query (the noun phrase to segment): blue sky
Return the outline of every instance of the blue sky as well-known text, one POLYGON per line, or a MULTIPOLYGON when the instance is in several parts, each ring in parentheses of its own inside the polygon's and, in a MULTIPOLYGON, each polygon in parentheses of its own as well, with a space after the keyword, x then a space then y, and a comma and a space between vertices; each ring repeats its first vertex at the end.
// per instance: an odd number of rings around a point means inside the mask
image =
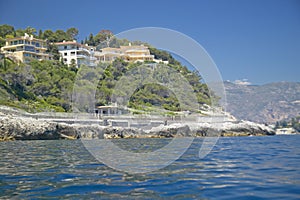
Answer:
POLYGON ((50 29, 54 30, 61 29, 65 30, 70 27, 77 27, 80 32, 79 38, 82 39, 91 33, 95 34, 103 29, 109 29, 116 34, 129 29, 141 27, 160 27, 169 28, 183 33, 193 38, 203 46, 216 63, 224 80, 247 79, 254 84, 261 84, 282 81, 300 81, 300 0, 191 0, 179 1, 163 0, 141 1, 130 0, 124 1, 107 1, 51 0, 18 0, 0 0, 0 24, 12 24, 17 29, 29 26, 43 30, 50 29))

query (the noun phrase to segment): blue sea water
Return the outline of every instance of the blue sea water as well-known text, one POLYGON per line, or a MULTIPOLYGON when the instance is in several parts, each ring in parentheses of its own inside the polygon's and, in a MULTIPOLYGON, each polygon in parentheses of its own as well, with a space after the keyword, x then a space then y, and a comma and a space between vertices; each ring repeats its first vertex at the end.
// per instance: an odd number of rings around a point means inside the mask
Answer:
MULTIPOLYGON (((204 159, 199 159, 198 152, 203 139, 197 138, 183 156, 167 167, 160 170, 145 174, 129 174, 114 170, 99 162, 86 150, 80 140, 74 141, 61 140, 55 141, 16 141, 0 143, 0 199, 127 199, 300 199, 300 134, 290 136, 244 137, 232 137, 220 138, 210 153, 204 159)), ((169 143, 169 139, 121 139, 115 141, 124 148, 135 148, 140 144, 147 149, 169 143)))

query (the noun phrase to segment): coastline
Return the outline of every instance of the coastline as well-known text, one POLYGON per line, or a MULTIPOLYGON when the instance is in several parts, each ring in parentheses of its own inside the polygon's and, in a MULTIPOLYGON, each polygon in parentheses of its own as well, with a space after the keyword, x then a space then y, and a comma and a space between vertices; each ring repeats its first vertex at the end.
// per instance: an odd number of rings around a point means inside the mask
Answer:
POLYGON ((70 113, 65 115, 61 113, 56 113, 48 114, 44 113, 32 114, 12 108, 0 106, 0 141, 17 140, 37 140, 80 139, 105 139, 128 138, 162 138, 185 137, 222 137, 245 136, 260 136, 275 135, 275 131, 268 126, 247 121, 236 121, 223 118, 226 120, 212 120, 213 117, 206 117, 196 118, 192 120, 187 119, 180 121, 169 121, 166 123, 162 118, 151 123, 147 122, 150 126, 145 126, 137 127, 142 123, 133 118, 131 121, 132 126, 124 125, 124 120, 119 124, 112 120, 107 120, 110 122, 105 125, 104 120, 94 119, 90 119, 70 118, 70 113), (44 118, 39 118, 35 116, 44 116, 44 118))

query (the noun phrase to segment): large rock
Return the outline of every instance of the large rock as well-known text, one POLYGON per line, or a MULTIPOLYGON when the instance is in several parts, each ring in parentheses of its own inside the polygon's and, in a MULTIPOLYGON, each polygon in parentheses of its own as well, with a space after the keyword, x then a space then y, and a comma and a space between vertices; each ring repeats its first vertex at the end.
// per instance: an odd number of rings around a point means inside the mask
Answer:
POLYGON ((207 137, 224 136, 240 136, 261 135, 273 135, 275 134, 274 130, 270 127, 265 125, 247 121, 232 121, 228 122, 229 121, 226 122, 212 123, 193 123, 188 125, 191 127, 192 135, 196 137, 202 137, 209 136, 207 137))
POLYGON ((80 138, 91 139, 104 139, 104 127, 99 125, 94 124, 90 125, 75 124, 71 126, 78 131, 78 133, 80 138))
POLYGON ((119 138, 133 138, 148 137, 145 134, 143 130, 135 128, 131 128, 113 127, 107 127, 103 129, 103 132, 104 138, 108 139, 119 138))
POLYGON ((78 133, 76 129, 66 124, 57 124, 59 123, 40 121, 32 118, 20 117, 4 117, 0 119, 0 138, 3 140, 7 139, 26 140, 35 140, 58 139, 74 139, 78 138, 78 133))
POLYGON ((191 136, 191 131, 188 125, 186 124, 182 124, 176 123, 178 124, 173 124, 165 126, 163 125, 156 127, 153 128, 147 133, 153 137, 174 138, 172 137, 186 137, 191 136))
POLYGON ((224 123, 224 127, 222 131, 221 136, 238 136, 263 135, 275 135, 275 131, 273 129, 266 125, 247 121, 240 121, 242 122, 234 123, 224 123))

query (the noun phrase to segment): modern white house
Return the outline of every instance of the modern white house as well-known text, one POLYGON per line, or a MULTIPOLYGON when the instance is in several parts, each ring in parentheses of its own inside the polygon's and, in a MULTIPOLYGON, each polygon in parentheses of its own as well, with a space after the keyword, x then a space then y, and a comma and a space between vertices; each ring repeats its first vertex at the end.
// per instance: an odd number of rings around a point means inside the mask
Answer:
POLYGON ((61 58, 65 64, 69 65, 74 64, 78 67, 83 64, 88 66, 93 65, 95 64, 94 51, 94 47, 92 47, 78 43, 75 41, 62 41, 64 42, 55 43, 61 55, 61 58))

